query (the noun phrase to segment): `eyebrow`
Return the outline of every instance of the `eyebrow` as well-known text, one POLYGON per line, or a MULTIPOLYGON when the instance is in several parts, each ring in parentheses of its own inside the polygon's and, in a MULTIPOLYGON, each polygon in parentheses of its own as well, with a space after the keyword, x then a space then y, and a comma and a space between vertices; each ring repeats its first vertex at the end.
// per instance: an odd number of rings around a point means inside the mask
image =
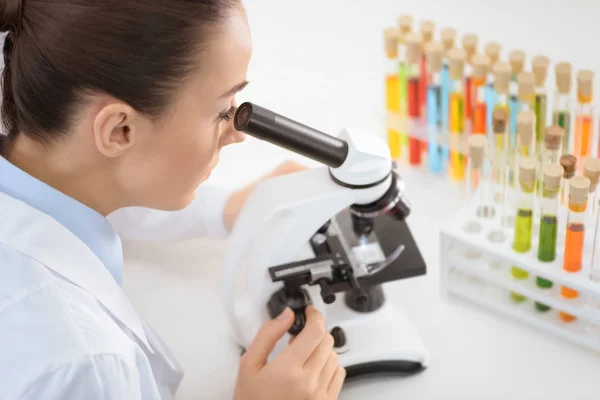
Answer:
POLYGON ((244 89, 249 83, 248 81, 245 81, 236 85, 221 96, 220 98, 224 98, 233 96, 234 95, 244 89))

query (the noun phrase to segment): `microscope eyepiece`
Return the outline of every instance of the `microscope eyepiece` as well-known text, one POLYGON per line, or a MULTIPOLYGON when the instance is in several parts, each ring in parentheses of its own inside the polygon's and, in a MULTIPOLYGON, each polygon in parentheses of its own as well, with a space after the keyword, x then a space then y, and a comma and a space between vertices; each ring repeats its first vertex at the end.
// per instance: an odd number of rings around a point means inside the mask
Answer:
POLYGON ((346 159, 349 150, 347 142, 319 131, 252 103, 246 102, 239 106, 234 117, 234 126, 236 130, 244 132, 258 139, 264 140, 273 144, 317 161, 333 168, 339 168, 346 159))

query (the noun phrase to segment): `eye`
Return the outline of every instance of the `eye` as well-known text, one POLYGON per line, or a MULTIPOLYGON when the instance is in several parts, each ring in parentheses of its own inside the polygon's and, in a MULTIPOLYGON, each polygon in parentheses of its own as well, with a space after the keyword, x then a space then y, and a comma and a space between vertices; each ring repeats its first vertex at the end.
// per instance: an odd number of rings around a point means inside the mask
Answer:
POLYGON ((234 116, 237 110, 237 107, 233 106, 232 106, 226 111, 221 113, 219 116, 222 120, 226 121, 230 121, 234 116))

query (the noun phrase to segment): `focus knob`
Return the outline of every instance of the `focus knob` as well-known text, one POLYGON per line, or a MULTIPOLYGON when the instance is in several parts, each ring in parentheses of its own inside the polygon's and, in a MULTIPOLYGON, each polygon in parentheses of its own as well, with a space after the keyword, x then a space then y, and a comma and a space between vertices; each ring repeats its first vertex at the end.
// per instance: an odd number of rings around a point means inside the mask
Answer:
POLYGON ((337 348, 343 347, 346 345, 347 341, 345 333, 340 327, 335 327, 331 330, 330 334, 333 336, 334 340, 334 347, 337 348))

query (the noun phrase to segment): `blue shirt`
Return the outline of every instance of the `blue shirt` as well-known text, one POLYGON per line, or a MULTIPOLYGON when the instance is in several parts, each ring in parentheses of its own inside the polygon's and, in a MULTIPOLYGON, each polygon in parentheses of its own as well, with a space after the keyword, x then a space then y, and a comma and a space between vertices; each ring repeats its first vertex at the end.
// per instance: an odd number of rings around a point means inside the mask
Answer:
POLYGON ((28 174, 9 162, 5 158, 0 156, 0 190, 10 196, 22 201, 44 213, 49 215, 63 225, 83 242, 100 260, 106 267, 117 282, 121 284, 123 263, 122 248, 120 239, 107 219, 99 213, 89 207, 57 190, 28 174))

